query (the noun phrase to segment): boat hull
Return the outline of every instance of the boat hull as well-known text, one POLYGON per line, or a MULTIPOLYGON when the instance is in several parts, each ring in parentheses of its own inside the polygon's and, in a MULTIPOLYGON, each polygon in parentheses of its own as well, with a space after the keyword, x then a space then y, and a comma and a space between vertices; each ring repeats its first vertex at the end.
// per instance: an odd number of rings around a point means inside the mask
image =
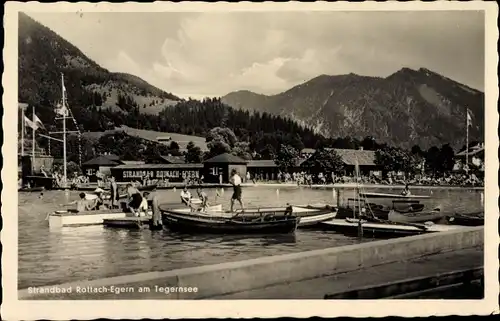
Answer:
POLYGON ((135 217, 113 218, 107 218, 103 219, 103 224, 105 227, 114 228, 138 229, 150 227, 152 218, 151 216, 144 216, 142 217, 135 217))
MULTIPOLYGON (((56 228, 72 226, 75 227, 81 226, 98 225, 102 225, 104 219, 120 219, 128 217, 133 217, 133 214, 129 212, 125 212, 122 210, 103 210, 99 211, 91 211, 80 213, 71 212, 65 211, 57 211, 53 213, 49 214, 48 220, 50 228, 56 228)), ((151 215, 151 211, 147 214, 151 215)))
POLYGON ((388 220, 393 222, 402 223, 413 223, 434 222, 438 222, 444 218, 444 214, 439 211, 434 210, 429 212, 419 212, 401 213, 395 210, 391 210, 388 215, 388 220))
POLYGON ((484 213, 461 214, 458 213, 455 213, 457 214, 447 217, 447 221, 448 223, 453 225, 470 226, 480 226, 484 225, 484 213))
MULTIPOLYGON (((421 225, 423 226, 401 225, 395 224, 368 222, 362 220, 361 228, 362 227, 364 237, 397 237, 439 232, 454 230, 460 227, 456 226, 433 224, 427 226, 421 225)), ((321 226, 326 229, 330 229, 347 235, 358 235, 359 231, 359 224, 357 219, 335 219, 321 223, 321 226)))
MULTIPOLYGON (((246 209, 244 212, 238 211, 234 213, 222 211, 222 205, 217 205, 215 206, 209 207, 209 210, 205 212, 192 212, 188 209, 184 209, 176 210, 177 213, 190 214, 197 214, 195 215, 216 218, 232 218, 237 212, 238 217, 251 218, 256 218, 271 214, 279 216, 284 216, 287 210, 286 207, 246 209)), ((337 214, 337 210, 334 208, 322 209, 305 206, 292 206, 292 212, 294 216, 300 217, 300 221, 297 228, 314 226, 322 222, 335 218, 337 214)))
POLYGON ((238 219, 233 219, 216 217, 216 218, 202 216, 182 214, 176 214, 173 212, 166 212, 162 211, 162 224, 170 230, 187 233, 227 234, 282 234, 293 233, 297 228, 300 218, 294 217, 279 217, 273 220, 268 221, 262 220, 253 220, 249 217, 247 221, 242 217, 238 219))
POLYGON ((381 193, 360 193, 358 194, 362 197, 369 198, 384 198, 405 199, 426 199, 430 198, 430 196, 424 195, 407 195, 409 196, 399 194, 381 193))

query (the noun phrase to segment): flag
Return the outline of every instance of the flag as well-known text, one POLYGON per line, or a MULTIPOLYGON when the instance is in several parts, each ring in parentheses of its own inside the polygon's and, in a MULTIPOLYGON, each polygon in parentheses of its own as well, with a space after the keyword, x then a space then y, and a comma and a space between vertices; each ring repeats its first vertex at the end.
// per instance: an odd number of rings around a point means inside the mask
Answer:
POLYGON ((29 119, 28 117, 24 116, 24 118, 25 124, 32 128, 33 130, 37 130, 38 129, 38 125, 34 122, 29 119))
POLYGON ((33 117, 33 122, 38 126, 36 127, 41 128, 45 130, 45 128, 41 120, 35 115, 33 117))
POLYGON ((467 126, 472 126, 472 119, 470 110, 467 107, 467 126))

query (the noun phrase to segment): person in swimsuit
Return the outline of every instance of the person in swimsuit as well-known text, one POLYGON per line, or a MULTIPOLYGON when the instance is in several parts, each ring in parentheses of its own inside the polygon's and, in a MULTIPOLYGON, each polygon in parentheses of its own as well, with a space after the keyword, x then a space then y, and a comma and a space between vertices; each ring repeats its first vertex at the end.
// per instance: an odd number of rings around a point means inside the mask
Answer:
POLYGON ((180 198, 181 196, 181 202, 188 206, 191 206, 191 194, 187 189, 187 187, 184 187, 184 188, 181 192, 180 198))
POLYGON ((133 186, 131 183, 127 184, 127 193, 129 200, 129 201, 128 205, 131 211, 134 215, 135 216, 137 216, 137 212, 139 209, 141 205, 143 197, 142 196, 138 189, 133 186))
POLYGON ((198 196, 201 202, 200 206, 200 210, 206 210, 206 209, 208 205, 208 197, 206 193, 200 188, 198 188, 197 191, 198 196))
POLYGON ((110 182, 110 208, 117 208, 119 199, 118 188, 115 178, 112 176, 109 178, 110 182))
POLYGON ((90 211, 94 209, 96 205, 96 202, 94 198, 94 200, 90 200, 86 198, 86 194, 82 192, 83 193, 79 193, 80 199, 67 204, 67 205, 71 205, 76 204, 76 212, 83 212, 90 211))
POLYGON ((242 180, 241 178, 235 169, 231 170, 231 175, 230 182, 233 186, 233 194, 231 199, 230 210, 232 212, 233 212, 234 202, 236 200, 240 203, 241 207, 243 213, 244 207, 242 199, 242 190, 241 186, 242 180))

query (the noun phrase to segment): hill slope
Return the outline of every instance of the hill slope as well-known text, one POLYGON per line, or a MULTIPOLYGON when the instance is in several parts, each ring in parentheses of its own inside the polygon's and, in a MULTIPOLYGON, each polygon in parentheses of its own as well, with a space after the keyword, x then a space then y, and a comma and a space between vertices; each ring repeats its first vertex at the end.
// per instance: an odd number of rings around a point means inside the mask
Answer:
POLYGON ((75 115, 84 116, 90 105, 99 108, 109 108, 113 110, 128 112, 128 106, 118 106, 120 96, 127 97, 144 113, 157 114, 165 107, 176 103, 182 99, 149 84, 138 77, 122 73, 113 73, 103 68, 89 58, 77 48, 48 28, 37 22, 23 13, 19 13, 19 22, 18 44, 19 54, 19 101, 35 105, 43 121, 49 121, 53 116, 53 107, 61 98, 61 73, 65 74, 65 85, 67 90, 69 103, 75 115))
POLYGON ((465 144, 466 106, 471 110, 473 119, 470 135, 471 140, 484 140, 484 94, 480 92, 424 68, 413 70, 404 68, 386 78, 368 77, 352 74, 336 76, 322 75, 280 94, 267 96, 245 91, 232 92, 221 99, 224 103, 245 110, 265 112, 290 118, 311 127, 317 132, 326 136, 337 137, 349 136, 359 138, 372 136, 378 141, 409 148, 416 144, 426 148, 435 145, 450 143, 457 148, 465 144))

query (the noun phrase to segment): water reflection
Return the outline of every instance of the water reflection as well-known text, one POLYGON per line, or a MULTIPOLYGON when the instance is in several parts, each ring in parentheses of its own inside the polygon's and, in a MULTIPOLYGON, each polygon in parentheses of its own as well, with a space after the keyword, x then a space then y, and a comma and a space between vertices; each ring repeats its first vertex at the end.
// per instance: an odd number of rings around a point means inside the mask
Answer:
MULTIPOLYGON (((47 214, 58 209, 58 205, 78 198, 78 192, 70 192, 67 197, 64 192, 45 191, 43 199, 38 198, 39 193, 20 193, 18 209, 19 213, 19 284, 21 288, 136 273, 172 269, 241 260, 269 255, 282 254, 352 244, 360 242, 357 238, 345 236, 331 231, 299 230, 294 234, 257 236, 231 235, 224 236, 210 235, 190 235, 161 231, 110 229, 99 226, 64 228, 57 230, 48 230, 47 214)), ((258 206, 283 206, 288 203, 297 204, 336 203, 331 189, 313 189, 305 187, 295 187, 279 188, 279 196, 275 188, 249 187, 242 190, 247 207, 258 206)), ((413 194, 433 195, 431 199, 421 201, 428 207, 440 207, 444 213, 477 211, 481 209, 480 191, 453 189, 412 190, 413 194)), ((221 197, 217 197, 216 191, 206 189, 210 201, 220 203, 228 209, 231 195, 227 190, 221 197)), ((178 203, 179 193, 169 190, 159 191, 160 203, 178 203)), ((399 190, 375 189, 369 191, 399 194, 399 190)), ((345 190, 343 194, 344 198, 353 197, 353 191, 345 190)), ((372 200, 390 205, 390 200, 372 200)), ((371 240, 365 237, 364 242, 371 240)))

